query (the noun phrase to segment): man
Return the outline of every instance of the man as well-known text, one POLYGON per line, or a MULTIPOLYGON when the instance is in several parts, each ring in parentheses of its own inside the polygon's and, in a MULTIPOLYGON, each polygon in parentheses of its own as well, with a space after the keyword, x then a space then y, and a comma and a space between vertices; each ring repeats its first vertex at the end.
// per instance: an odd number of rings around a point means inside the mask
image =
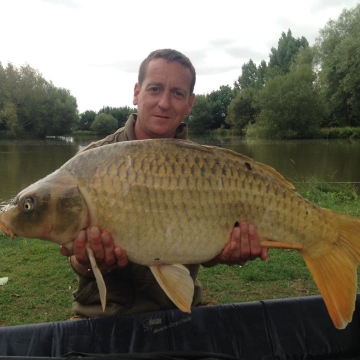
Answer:
MULTIPOLYGON (((79 276, 79 287, 75 295, 73 309, 76 314, 87 317, 118 315, 164 309, 174 308, 174 305, 157 283, 148 267, 130 263, 123 249, 115 247, 110 234, 95 226, 90 229, 90 239, 86 239, 86 232, 82 230, 74 241, 74 253, 70 258, 70 263, 79 276), (99 294, 91 269, 85 246, 87 240, 89 241, 100 269, 103 274, 107 289, 107 305, 104 313, 101 308, 99 294)), ((130 116, 124 127, 102 140, 91 144, 83 150, 121 141, 150 139, 155 138, 176 138, 185 139, 187 135, 187 125, 182 122, 183 118, 190 114, 195 99, 194 90, 196 78, 195 69, 188 58, 175 50, 164 49, 152 52, 142 63, 139 70, 138 81, 135 85, 133 103, 138 108, 138 112, 130 116)), ((229 236, 229 243, 215 259, 203 265, 212 266, 221 263, 231 265, 243 265, 248 260, 252 260, 259 257, 264 261, 267 257, 267 248, 262 250, 255 226, 242 221, 229 236)), ((187 265, 195 285, 195 290, 192 306, 200 305, 202 289, 196 278, 200 265, 187 265)), ((70 255, 66 249, 62 248, 61 253, 66 256, 70 255)))

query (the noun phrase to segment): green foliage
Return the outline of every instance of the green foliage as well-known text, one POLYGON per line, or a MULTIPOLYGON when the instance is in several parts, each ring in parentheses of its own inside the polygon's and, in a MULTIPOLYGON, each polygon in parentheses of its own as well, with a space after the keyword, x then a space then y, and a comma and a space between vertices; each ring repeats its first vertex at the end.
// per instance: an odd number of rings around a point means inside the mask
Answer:
POLYGON ((95 118, 96 114, 94 111, 88 110, 82 113, 81 113, 79 117, 80 117, 78 126, 78 130, 90 130, 91 125, 93 122, 95 118))
POLYGON ((189 128, 192 132, 197 133, 205 132, 221 128, 226 128, 227 124, 225 121, 228 114, 228 107, 230 103, 235 96, 236 92, 229 86, 220 86, 219 90, 213 91, 207 95, 197 95, 194 104, 191 115, 187 121, 189 124, 189 128))
POLYGON ((253 87, 249 87, 239 91, 234 99, 230 103, 228 111, 228 115, 226 119, 226 123, 237 133, 242 133, 246 126, 254 122, 257 112, 253 105, 255 95, 257 92, 253 87))
POLYGON ((5 129, 11 134, 15 136, 21 131, 30 132, 36 135, 60 135, 68 133, 77 125, 78 120, 76 99, 72 96, 68 90, 60 88, 56 88, 52 83, 45 80, 38 71, 33 69, 28 65, 22 66, 18 69, 9 63, 5 69, 0 62, 0 107, 1 111, 0 116, 0 130, 5 129))
POLYGON ((304 182, 300 182, 297 187, 302 195, 311 202, 313 202, 322 207, 331 209, 340 212, 344 212, 350 215, 356 216, 360 216, 360 211, 359 196, 356 189, 353 184, 348 183, 346 184, 333 184, 321 181, 317 181, 316 179, 310 179, 304 182))
POLYGON ((278 46, 277 49, 271 47, 271 51, 267 71, 267 77, 272 78, 280 75, 284 75, 290 72, 290 67, 294 58, 301 48, 305 48, 309 46, 308 42, 305 37, 295 39, 292 35, 290 28, 287 33, 283 32, 281 37, 278 42, 278 46))
POLYGON ((19 123, 16 107, 12 102, 8 102, 3 105, 3 109, 0 110, 0 123, 4 123, 9 131, 10 134, 14 136, 21 130, 21 126, 19 123))
POLYGON ((236 89, 240 90, 241 89, 245 89, 249 88, 260 89, 264 86, 266 77, 267 66, 266 62, 262 59, 260 66, 259 64, 258 68, 251 58, 249 62, 242 65, 242 72, 237 81, 234 85, 236 89))
POLYGON ((92 124, 91 125, 91 130, 96 134, 103 135, 107 135, 112 133, 117 130, 118 124, 117 119, 111 115, 109 114, 103 113, 99 113, 95 118, 92 124))
POLYGON ((131 113, 135 113, 137 109, 126 106, 124 107, 115 108, 113 107, 105 107, 100 110, 98 114, 104 113, 107 114, 111 115, 115 118, 117 119, 118 123, 117 127, 119 128, 124 126, 126 121, 131 113))
POLYGON ((328 139, 360 139, 360 127, 347 127, 339 128, 341 127, 337 127, 333 128, 322 128, 319 134, 321 138, 328 139))
POLYGON ((268 81, 264 89, 257 94, 256 99, 256 105, 260 110, 255 123, 248 126, 246 133, 250 137, 281 139, 298 138, 308 138, 316 135, 319 128, 319 119, 321 119, 321 106, 316 92, 313 85, 315 77, 313 73, 310 65, 301 65, 295 70, 286 75, 276 77, 268 81))
POLYGON ((228 108, 230 103, 235 96, 235 92, 230 86, 226 85, 227 86, 220 86, 219 90, 213 91, 207 95, 207 100, 210 102, 211 106, 212 122, 211 129, 221 128, 225 126, 225 120, 227 116, 228 112, 228 108))
POLYGON ((326 113, 325 126, 360 126, 360 94, 359 90, 360 74, 360 3, 354 9, 348 10, 344 10, 337 21, 330 20, 324 28, 320 30, 320 35, 316 42, 316 58, 318 67, 321 69, 319 76, 321 87, 321 93, 327 106, 326 113))
POLYGON ((192 132, 196 133, 200 133, 212 129, 212 123, 213 119, 211 110, 211 106, 209 101, 205 95, 197 95, 195 101, 190 118, 189 119, 189 128, 192 132))

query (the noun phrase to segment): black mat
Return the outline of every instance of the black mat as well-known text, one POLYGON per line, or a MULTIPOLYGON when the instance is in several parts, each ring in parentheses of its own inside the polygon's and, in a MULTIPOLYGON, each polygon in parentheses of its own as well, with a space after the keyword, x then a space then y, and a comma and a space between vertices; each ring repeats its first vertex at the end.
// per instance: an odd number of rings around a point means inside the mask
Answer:
POLYGON ((52 358, 61 356, 75 359, 140 359, 230 359, 234 358, 246 360, 259 359, 360 359, 360 295, 358 295, 353 321, 345 330, 336 330, 329 317, 321 297, 307 297, 195 308, 190 315, 176 310, 148 313, 130 316, 59 322, 0 328, 0 360, 22 358, 52 358))

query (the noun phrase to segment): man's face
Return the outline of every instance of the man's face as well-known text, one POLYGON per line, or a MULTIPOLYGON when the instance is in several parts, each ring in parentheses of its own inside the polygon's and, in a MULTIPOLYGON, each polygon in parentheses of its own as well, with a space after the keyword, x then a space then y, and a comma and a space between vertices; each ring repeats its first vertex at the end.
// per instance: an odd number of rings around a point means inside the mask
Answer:
POLYGON ((191 74, 189 69, 177 62, 168 62, 163 59, 159 58, 150 61, 148 65, 145 78, 141 86, 137 83, 134 89, 134 95, 133 104, 138 106, 138 117, 135 127, 135 133, 138 140, 152 138, 173 138, 177 128, 185 116, 190 114, 195 98, 194 94, 190 94, 191 74))

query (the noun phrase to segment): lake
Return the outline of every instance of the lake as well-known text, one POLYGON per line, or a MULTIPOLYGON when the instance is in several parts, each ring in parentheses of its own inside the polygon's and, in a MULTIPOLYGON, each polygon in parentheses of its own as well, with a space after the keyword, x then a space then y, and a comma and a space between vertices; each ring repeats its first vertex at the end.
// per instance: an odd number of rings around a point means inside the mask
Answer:
MULTIPOLYGON (((348 182, 360 185, 360 140, 317 140, 295 141, 269 141, 247 140, 234 137, 207 137, 195 138, 194 136, 191 140, 204 144, 224 147, 248 156, 258 161, 274 167, 288 179, 294 183, 310 178, 328 182, 348 182)), ((8 203, 18 192, 27 186, 50 173, 59 167, 74 155, 80 149, 97 138, 52 137, 41 140, 26 140, 0 139, 0 205, 8 203)))

